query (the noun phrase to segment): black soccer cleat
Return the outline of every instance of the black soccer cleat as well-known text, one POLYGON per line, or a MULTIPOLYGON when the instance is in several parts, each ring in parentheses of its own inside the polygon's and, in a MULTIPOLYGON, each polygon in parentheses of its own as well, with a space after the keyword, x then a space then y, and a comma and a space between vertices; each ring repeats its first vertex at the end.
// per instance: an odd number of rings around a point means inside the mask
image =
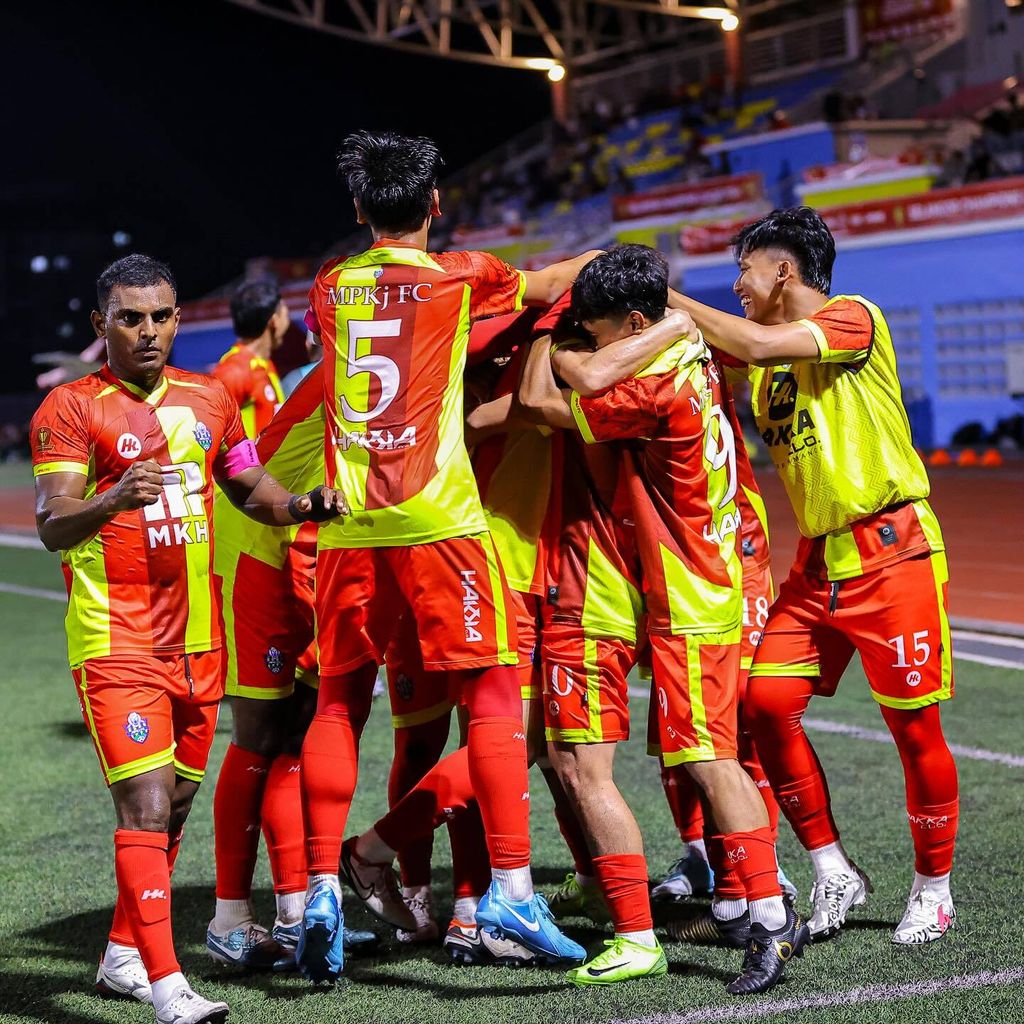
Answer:
POLYGON ((794 957, 802 957, 805 947, 810 943, 810 934, 806 923, 792 907, 787 904, 786 909, 787 918, 785 926, 778 931, 770 932, 757 922, 752 924, 740 975, 727 986, 727 991, 734 995, 749 995, 763 993, 774 987, 781 979, 787 963, 794 957))
POLYGON ((746 947, 750 936, 751 926, 749 913, 745 911, 740 917, 727 921, 720 920, 709 910, 703 915, 685 920, 671 922, 667 927, 667 934, 674 941, 702 945, 715 945, 741 949, 746 947))

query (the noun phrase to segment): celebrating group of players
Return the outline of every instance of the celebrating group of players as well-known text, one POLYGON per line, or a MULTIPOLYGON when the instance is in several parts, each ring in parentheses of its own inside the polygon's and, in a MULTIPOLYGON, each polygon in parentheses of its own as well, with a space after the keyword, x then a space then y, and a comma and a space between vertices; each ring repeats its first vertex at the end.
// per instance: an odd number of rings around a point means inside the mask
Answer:
POLYGON ((108 348, 102 370, 50 393, 31 425, 39 533, 49 550, 60 550, 69 593, 67 646, 81 707, 116 807, 117 908, 96 979, 100 993, 152 1002, 160 1024, 223 1020, 229 1008, 195 994, 179 970, 171 932, 170 877, 188 810, 205 771, 220 699, 230 697, 234 732, 215 788, 216 906, 206 943, 215 958, 254 969, 299 970, 314 982, 337 979, 347 953, 376 946, 377 935, 344 928, 340 879, 406 943, 439 939, 430 890, 432 832, 445 823, 451 838, 454 910, 443 948, 459 964, 567 964, 573 984, 600 985, 666 974, 666 957, 654 930, 650 900, 712 893, 708 914, 668 924, 672 939, 745 949, 731 994, 765 992, 811 941, 832 937, 872 887, 842 847, 823 771, 800 723, 811 696, 832 694, 855 650, 903 761, 916 873, 894 943, 937 940, 955 920, 949 885, 958 813, 957 775, 937 710, 953 691, 943 544, 901 399, 891 338, 882 311, 861 296, 829 297, 835 242, 821 218, 809 209, 777 210, 737 235, 739 318, 672 292, 665 258, 634 244, 522 273, 487 253, 427 253, 441 159, 431 140, 361 132, 345 140, 338 166, 375 241, 363 254, 327 261, 313 281, 305 323, 324 358, 304 369, 286 402, 269 356, 290 324, 280 293, 265 281, 242 285, 231 304, 239 342, 208 377, 166 366, 179 319, 172 271, 146 256, 126 256, 101 274, 93 326, 108 348), (682 858, 651 894, 640 827, 613 781, 614 748, 631 733, 627 677, 636 665, 651 682, 647 735, 684 848, 682 858), (790 498, 804 539, 777 597, 772 586, 765 515, 738 424, 731 385, 747 378, 755 421, 790 498), (386 814, 365 834, 344 838, 379 664, 385 664, 395 737, 386 814), (541 767, 574 868, 547 901, 530 879, 529 764, 541 767), (815 865, 812 912, 805 922, 774 853, 780 806, 815 865), (272 930, 256 923, 250 896, 261 830, 267 843, 277 904, 272 930), (615 936, 592 958, 555 923, 577 915, 611 923, 615 936), (454 710, 463 744, 442 758, 454 710))

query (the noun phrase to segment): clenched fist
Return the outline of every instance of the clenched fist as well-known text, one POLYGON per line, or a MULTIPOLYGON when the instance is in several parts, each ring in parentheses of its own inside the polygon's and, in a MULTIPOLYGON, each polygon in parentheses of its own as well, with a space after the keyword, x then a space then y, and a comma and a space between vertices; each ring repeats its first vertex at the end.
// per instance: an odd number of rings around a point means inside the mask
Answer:
POLYGON ((159 499, 163 488, 163 473, 156 462, 152 459, 132 463, 125 472, 120 480, 111 490, 111 505, 117 512, 135 510, 154 503, 159 499))

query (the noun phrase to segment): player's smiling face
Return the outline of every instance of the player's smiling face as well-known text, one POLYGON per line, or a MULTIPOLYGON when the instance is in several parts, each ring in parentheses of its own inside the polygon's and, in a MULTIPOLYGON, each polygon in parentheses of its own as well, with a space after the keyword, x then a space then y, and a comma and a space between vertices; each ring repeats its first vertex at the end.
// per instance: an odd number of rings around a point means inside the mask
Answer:
POLYGON ((788 261, 780 261, 777 253, 771 253, 768 249, 742 253, 738 261, 739 274, 732 288, 739 299, 746 318, 759 323, 781 322, 782 306, 782 285, 787 275, 781 272, 788 265, 788 261))
POLYGON ((112 289, 105 312, 93 311, 92 322, 98 336, 105 338, 109 365, 114 374, 121 379, 148 389, 156 384, 169 357, 180 317, 180 310, 176 305, 174 292, 167 282, 152 285, 136 287, 118 285, 112 289))

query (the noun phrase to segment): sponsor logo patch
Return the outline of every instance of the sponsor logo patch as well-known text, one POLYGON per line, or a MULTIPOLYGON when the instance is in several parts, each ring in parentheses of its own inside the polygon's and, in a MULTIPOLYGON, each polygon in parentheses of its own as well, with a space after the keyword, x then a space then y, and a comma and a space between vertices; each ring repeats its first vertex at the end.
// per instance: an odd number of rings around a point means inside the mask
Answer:
POLYGON ((116 449, 119 455, 123 458, 130 461, 139 457, 142 452, 142 447, 141 442, 133 433, 127 432, 120 435, 117 442, 116 449))

